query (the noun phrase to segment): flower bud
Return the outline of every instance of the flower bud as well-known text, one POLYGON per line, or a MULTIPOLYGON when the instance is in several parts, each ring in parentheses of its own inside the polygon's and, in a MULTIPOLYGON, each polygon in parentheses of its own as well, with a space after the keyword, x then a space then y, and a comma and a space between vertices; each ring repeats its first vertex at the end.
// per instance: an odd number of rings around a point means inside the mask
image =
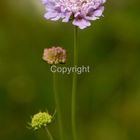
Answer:
POLYGON ((32 117, 31 123, 31 127, 35 130, 37 130, 42 127, 45 127, 52 122, 52 116, 47 112, 40 112, 36 114, 32 117))
POLYGON ((43 60, 47 62, 49 64, 64 64, 66 61, 66 50, 60 47, 54 47, 50 48, 46 48, 44 49, 43 60))

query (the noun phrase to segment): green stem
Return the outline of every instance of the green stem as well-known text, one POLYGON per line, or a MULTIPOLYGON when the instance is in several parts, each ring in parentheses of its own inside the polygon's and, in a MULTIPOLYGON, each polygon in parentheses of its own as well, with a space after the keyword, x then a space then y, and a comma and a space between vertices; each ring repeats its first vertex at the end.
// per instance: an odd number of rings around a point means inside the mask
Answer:
POLYGON ((50 132, 46 126, 45 129, 50 140, 54 140, 50 132))
MULTIPOLYGON (((76 114, 75 116, 76 112, 76 97, 77 83, 77 76, 76 72, 73 73, 72 88, 72 117, 71 115, 72 119, 72 128, 73 140, 77 140, 76 131, 76 124, 75 121, 76 123, 75 118, 76 114)), ((77 66, 78 61, 77 56, 77 52, 78 42, 77 40, 78 36, 78 32, 77 34, 78 30, 77 26, 75 26, 74 29, 74 66, 77 66)))
POLYGON ((54 72, 53 75, 53 83, 54 95, 55 99, 56 109, 58 116, 58 120, 59 130, 60 136, 60 140, 64 140, 63 135, 64 137, 63 132, 62 121, 61 112, 59 98, 57 90, 57 88, 56 84, 57 86, 56 81, 56 74, 58 74, 54 72))

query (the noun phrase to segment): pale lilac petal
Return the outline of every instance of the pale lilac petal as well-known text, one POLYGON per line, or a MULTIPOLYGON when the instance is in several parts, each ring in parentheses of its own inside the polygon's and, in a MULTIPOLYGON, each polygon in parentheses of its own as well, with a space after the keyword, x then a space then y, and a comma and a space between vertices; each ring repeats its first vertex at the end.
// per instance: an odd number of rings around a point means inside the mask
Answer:
POLYGON ((46 13, 44 17, 47 19, 49 19, 53 18, 57 16, 57 13, 47 12, 49 13, 46 13))
POLYGON ((58 16, 54 17, 56 18, 51 18, 52 21, 55 21, 60 19, 62 17, 58 16))
POLYGON ((94 20, 92 21, 97 20, 97 18, 97 16, 96 18, 93 14, 92 16, 89 17, 89 16, 84 17, 88 20, 94 20))
POLYGON ((55 21, 61 19, 63 23, 64 22, 68 22, 71 18, 73 20, 72 24, 79 27, 81 29, 83 29, 91 25, 90 20, 96 20, 100 18, 102 16, 104 9, 103 4, 107 1, 105 0, 85 0, 87 1, 81 0, 42 0, 43 5, 44 5, 46 10, 45 17, 47 19, 51 19, 49 20, 55 21))
POLYGON ((91 25, 92 24, 88 21, 84 19, 80 20, 78 20, 74 19, 73 24, 74 25, 78 26, 80 29, 83 29, 91 25))
POLYGON ((105 3, 106 1, 107 0, 102 0, 102 3, 105 3))
POLYGON ((104 7, 100 7, 99 9, 94 12, 94 16, 98 16, 97 17, 101 16, 104 10, 104 7))
POLYGON ((66 12, 66 15, 62 21, 64 22, 68 22, 72 14, 72 12, 68 12, 67 14, 66 12))

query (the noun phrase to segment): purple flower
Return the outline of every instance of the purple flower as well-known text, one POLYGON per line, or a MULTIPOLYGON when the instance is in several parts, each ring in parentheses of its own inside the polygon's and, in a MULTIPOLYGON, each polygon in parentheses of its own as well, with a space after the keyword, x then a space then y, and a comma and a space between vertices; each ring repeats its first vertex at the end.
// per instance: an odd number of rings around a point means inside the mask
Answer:
POLYGON ((49 19, 55 21, 61 19, 63 23, 64 22, 69 22, 67 21, 72 20, 72 24, 79 27, 81 29, 83 29, 91 25, 90 20, 94 20, 99 19, 102 15, 104 10, 104 6, 102 5, 107 1, 105 0, 42 0, 42 2, 45 6, 46 11, 45 16, 46 19, 49 19))

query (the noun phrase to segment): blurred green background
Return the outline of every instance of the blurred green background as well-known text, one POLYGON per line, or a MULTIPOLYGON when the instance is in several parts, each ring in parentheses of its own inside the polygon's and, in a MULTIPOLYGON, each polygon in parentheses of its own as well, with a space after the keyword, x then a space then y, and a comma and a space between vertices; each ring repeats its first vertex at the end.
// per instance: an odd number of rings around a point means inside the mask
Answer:
MULTIPOLYGON (((107 0, 105 13, 104 14, 105 17, 93 23, 91 27, 84 30, 79 30, 79 65, 90 65, 90 73, 83 74, 78 77, 77 110, 77 128, 79 140, 140 140, 140 15, 139 0, 107 0)), ((44 8, 41 4, 40 0, 1 0, 0 3, 0 140, 40 140, 47 139, 45 132, 42 130, 35 132, 27 129, 27 123, 31 121, 31 116, 39 111, 43 111, 47 110, 51 113, 53 113, 55 108, 52 86, 52 74, 49 69, 49 67, 42 59, 43 48, 59 45, 67 49, 68 55, 67 65, 72 65, 73 49, 73 27, 70 22, 68 24, 57 22, 46 21, 43 16, 44 12, 44 8)), ((66 140, 71 140, 70 116, 71 90, 71 75, 64 75, 58 74, 58 89, 60 97, 63 116, 63 122, 66 140)), ((50 131, 53 133, 55 140, 58 140, 58 129, 55 122, 49 126, 50 131)))

